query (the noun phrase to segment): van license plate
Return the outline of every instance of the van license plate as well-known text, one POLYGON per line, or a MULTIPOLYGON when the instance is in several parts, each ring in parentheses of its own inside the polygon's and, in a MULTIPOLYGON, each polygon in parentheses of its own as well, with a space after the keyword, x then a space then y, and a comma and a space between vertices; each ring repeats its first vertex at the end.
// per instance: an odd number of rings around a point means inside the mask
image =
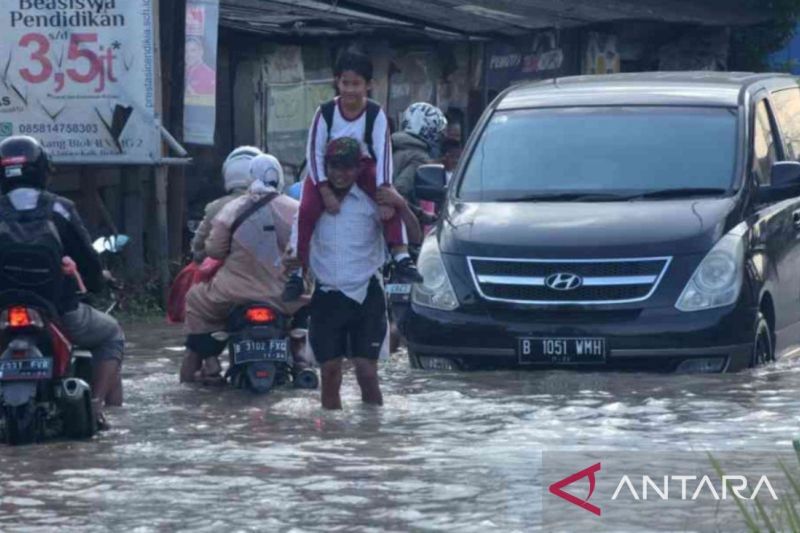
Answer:
POLYGON ((602 338, 585 337, 581 338, 549 338, 518 338, 518 355, 520 364, 592 364, 605 363, 607 355, 606 340, 602 338))
POLYGON ((288 362, 289 354, 287 339, 275 339, 253 340, 244 340, 234 341, 231 346, 232 357, 234 364, 240 364, 248 362, 262 361, 275 362, 288 362))
POLYGON ((20 381, 48 379, 52 377, 53 369, 53 360, 50 358, 34 358, 18 360, 4 360, 0 361, 0 381, 20 381))

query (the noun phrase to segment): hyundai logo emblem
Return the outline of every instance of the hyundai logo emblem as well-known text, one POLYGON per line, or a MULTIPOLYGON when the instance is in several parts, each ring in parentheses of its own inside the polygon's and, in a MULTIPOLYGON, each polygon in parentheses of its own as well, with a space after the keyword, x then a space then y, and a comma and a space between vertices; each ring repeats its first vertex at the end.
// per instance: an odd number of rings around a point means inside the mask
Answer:
POLYGON ((580 276, 570 273, 557 273, 549 276, 545 279, 545 285, 551 289, 561 291, 568 291, 577 289, 582 286, 583 280, 580 276))

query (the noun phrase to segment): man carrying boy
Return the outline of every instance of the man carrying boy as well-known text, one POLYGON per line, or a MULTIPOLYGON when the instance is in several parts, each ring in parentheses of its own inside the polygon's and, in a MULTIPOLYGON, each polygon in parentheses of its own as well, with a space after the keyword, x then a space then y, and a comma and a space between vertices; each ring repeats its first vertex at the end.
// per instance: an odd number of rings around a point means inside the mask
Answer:
MULTIPOLYGON (((385 249, 378 204, 356 184, 364 168, 359 143, 352 138, 343 137, 329 142, 325 151, 325 162, 329 186, 339 205, 338 214, 322 213, 311 238, 309 262, 317 284, 311 301, 309 341, 315 357, 321 368, 322 382, 322 407, 328 409, 341 409, 342 358, 347 355, 353 358, 357 380, 361 389, 363 403, 382 406, 383 401, 377 373, 377 363, 380 355, 388 353, 386 303, 381 280, 381 270, 385 260, 385 249)), ((415 217, 402 197, 392 188, 386 188, 378 193, 384 203, 393 207, 409 223, 409 234, 414 241, 421 236, 415 217)), ((288 269, 296 267, 298 260, 288 255, 283 260, 288 269)))
MULTIPOLYGON (((340 209, 340 202, 333 190, 326 172, 324 159, 326 146, 330 140, 347 137, 357 141, 368 164, 358 178, 359 188, 374 200, 380 198, 378 191, 391 185, 392 171, 392 158, 390 134, 386 115, 377 103, 367 97, 371 85, 373 68, 369 58, 359 53, 345 52, 337 61, 334 71, 339 97, 319 106, 312 123, 309 134, 307 156, 309 174, 304 183, 301 196, 297 233, 297 252, 303 266, 308 266, 309 244, 316 225, 323 212, 336 216, 340 209)), ((421 277, 408 253, 406 229, 399 215, 390 205, 380 202, 379 212, 384 225, 385 237, 392 249, 393 257, 397 264, 395 271, 403 282, 422 282, 421 277)), ((284 295, 284 300, 291 301, 299 297, 303 290, 302 276, 296 272, 288 281, 284 295)))

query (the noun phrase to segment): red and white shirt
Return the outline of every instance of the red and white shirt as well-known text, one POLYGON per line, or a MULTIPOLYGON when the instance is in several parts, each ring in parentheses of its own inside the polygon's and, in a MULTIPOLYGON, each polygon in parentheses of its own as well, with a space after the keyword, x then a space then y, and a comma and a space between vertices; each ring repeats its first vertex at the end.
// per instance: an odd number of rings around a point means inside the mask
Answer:
MULTIPOLYGON (((366 124, 366 106, 360 115, 352 120, 345 118, 343 114, 339 98, 337 96, 330 132, 319 107, 316 112, 310 128, 306 155, 309 167, 309 175, 316 184, 327 180, 325 173, 324 158, 325 150, 328 142, 337 138, 350 137, 360 142, 363 154, 371 156, 364 140, 366 124)), ((392 162, 392 151, 388 121, 385 112, 381 109, 376 117, 372 134, 372 146, 376 160, 376 181, 378 186, 384 184, 391 183, 393 171, 392 162)))

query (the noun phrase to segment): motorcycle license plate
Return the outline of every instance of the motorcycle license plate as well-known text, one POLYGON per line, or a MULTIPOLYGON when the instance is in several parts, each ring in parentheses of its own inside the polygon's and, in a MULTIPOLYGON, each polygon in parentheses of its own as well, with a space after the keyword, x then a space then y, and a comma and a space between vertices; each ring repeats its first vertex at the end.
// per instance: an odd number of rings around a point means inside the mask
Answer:
POLYGON ((34 358, 32 359, 18 359, 0 360, 0 382, 5 381, 21 381, 47 379, 52 378, 53 368, 53 360, 50 358, 34 358))
POLYGON ((395 283, 391 284, 387 284, 385 288, 387 294, 394 295, 406 295, 410 294, 411 290, 411 284, 402 284, 395 283))
POLYGON ((395 283, 391 284, 386 284, 385 289, 386 293, 390 302, 395 303, 405 303, 410 300, 411 284, 402 284, 395 283))
POLYGON ((259 361, 280 362, 288 362, 289 358, 288 339, 275 339, 253 340, 235 340, 231 345, 232 356, 234 364, 259 361))

